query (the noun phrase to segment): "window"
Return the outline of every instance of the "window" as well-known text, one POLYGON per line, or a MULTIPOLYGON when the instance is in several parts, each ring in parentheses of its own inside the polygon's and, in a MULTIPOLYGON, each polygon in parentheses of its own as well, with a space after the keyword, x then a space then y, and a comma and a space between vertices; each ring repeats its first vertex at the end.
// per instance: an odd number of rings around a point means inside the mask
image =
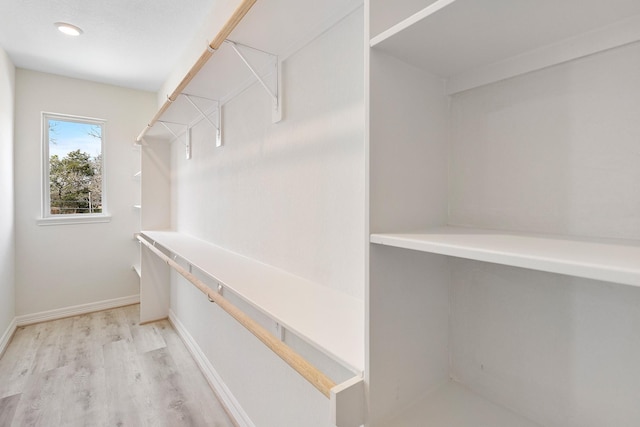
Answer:
POLYGON ((103 148, 105 120, 43 113, 43 203, 42 222, 47 223, 101 222, 107 218, 104 185, 103 148))

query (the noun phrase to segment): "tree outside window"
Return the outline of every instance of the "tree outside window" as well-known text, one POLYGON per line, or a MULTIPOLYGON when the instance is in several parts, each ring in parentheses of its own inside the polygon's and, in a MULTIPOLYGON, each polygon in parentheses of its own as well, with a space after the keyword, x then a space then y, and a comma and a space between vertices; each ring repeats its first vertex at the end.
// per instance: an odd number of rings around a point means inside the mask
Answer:
POLYGON ((104 121, 99 120, 45 113, 43 122, 44 130, 45 172, 43 217, 70 215, 91 215, 102 214, 105 204, 103 192, 103 153, 104 121))

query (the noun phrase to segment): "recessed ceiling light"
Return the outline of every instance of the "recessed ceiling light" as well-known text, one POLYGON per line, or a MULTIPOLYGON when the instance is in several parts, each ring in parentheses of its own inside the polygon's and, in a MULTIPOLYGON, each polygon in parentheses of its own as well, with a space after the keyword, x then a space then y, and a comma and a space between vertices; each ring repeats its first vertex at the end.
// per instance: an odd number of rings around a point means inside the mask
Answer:
POLYGON ((82 34, 84 32, 80 28, 71 24, 62 22, 57 22, 54 24, 58 29, 59 31, 67 35, 74 36, 78 36, 82 34))

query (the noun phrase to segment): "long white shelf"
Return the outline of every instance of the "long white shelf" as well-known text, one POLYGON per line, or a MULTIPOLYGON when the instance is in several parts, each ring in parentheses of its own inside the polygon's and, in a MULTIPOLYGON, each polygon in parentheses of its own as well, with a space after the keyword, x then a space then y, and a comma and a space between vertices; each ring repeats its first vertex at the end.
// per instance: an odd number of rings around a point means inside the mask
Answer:
POLYGON ((395 419, 387 423, 384 427, 498 427, 542 427, 505 408, 491 402, 476 394, 465 387, 455 382, 451 382, 414 404, 395 419))
POLYGON ((640 3, 623 0, 610 0, 605 2, 597 0, 541 0, 526 2, 515 2, 511 0, 438 0, 371 39, 371 46, 439 76, 449 78, 448 91, 453 93, 584 56, 640 40, 640 3))
MULTIPOLYGON (((227 39, 235 42, 247 61, 262 78, 272 91, 276 91, 275 84, 276 75, 273 66, 277 61, 266 52, 283 60, 329 28, 349 13, 361 5, 362 0, 325 0, 321 2, 302 2, 295 0, 280 0, 278 1, 259 1, 254 4, 227 39)), ((229 43, 223 43, 182 91, 183 94, 193 95, 192 101, 211 119, 215 122, 214 113, 218 107, 215 101, 223 105, 251 85, 256 83, 257 79, 244 62, 235 52, 229 43)), ((184 96, 178 96, 159 118, 171 131, 157 123, 146 131, 146 136, 174 140, 174 132, 184 143, 186 127, 191 127, 202 121, 202 117, 184 96)), ((279 87, 278 92, 286 89, 279 87)))
POLYGON ((518 233, 484 229, 445 226, 418 233, 402 234, 372 234, 370 239, 372 243, 506 265, 636 286, 640 286, 640 242, 630 240, 598 239, 584 239, 553 235, 518 233))
POLYGON ((281 270, 229 251, 205 241, 181 233, 166 231, 141 231, 142 235, 186 261, 224 286, 225 290, 237 295, 257 309, 283 326, 319 350, 358 374, 364 372, 364 302, 281 270))

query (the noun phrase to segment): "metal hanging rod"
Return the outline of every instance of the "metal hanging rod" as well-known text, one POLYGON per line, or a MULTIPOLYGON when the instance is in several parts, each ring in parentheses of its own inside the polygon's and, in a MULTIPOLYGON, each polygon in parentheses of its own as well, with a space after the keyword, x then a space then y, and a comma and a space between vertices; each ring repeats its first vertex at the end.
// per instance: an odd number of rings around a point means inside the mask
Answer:
POLYGON ((249 331, 325 396, 330 399, 332 389, 337 384, 300 355, 231 303, 219 293, 215 291, 164 253, 153 244, 138 234, 137 239, 146 247, 205 294, 210 301, 215 303, 249 331))

